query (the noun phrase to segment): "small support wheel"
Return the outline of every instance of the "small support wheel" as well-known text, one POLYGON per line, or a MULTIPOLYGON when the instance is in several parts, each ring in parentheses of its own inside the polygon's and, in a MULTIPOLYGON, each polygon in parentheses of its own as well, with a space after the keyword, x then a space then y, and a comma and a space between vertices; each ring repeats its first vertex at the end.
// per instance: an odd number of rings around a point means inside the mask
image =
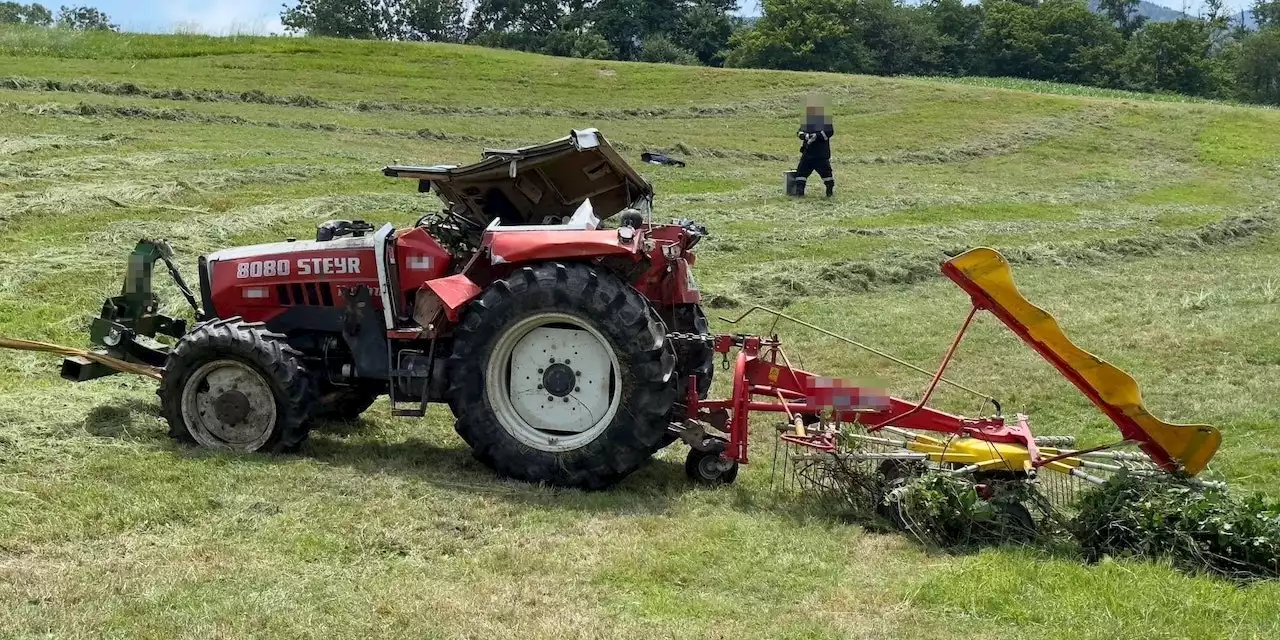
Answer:
POLYGON ((1001 540, 1009 540, 1014 542, 1026 544, 1034 541, 1039 533, 1039 528, 1027 507, 1018 502, 992 502, 995 512, 995 519, 989 526, 989 533, 1001 540))
POLYGON ((736 479, 739 469, 739 464, 735 461, 722 458, 719 452, 691 449, 686 459, 685 466, 686 474, 697 483, 712 486, 733 483, 736 479))

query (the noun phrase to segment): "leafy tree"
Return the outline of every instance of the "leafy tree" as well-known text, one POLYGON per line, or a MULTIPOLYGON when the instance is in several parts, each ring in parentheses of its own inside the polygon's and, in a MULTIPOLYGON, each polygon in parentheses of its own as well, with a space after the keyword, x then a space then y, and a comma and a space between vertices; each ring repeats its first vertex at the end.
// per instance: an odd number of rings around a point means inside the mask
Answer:
POLYGON ((663 35, 650 36, 642 42, 638 51, 638 60, 646 62, 679 64, 683 65, 699 65, 699 59, 691 52, 682 48, 669 38, 663 35))
POLYGON ((576 38, 570 51, 569 56, 579 58, 603 60, 615 58, 615 54, 607 41, 599 33, 589 32, 580 35, 576 38))
POLYGON ((96 30, 119 31, 118 25, 112 24, 108 15, 96 8, 80 6, 61 6, 57 20, 57 25, 62 28, 85 31, 96 30))
POLYGON ((386 0, 299 0, 295 7, 285 6, 281 16, 282 23, 288 31, 295 33, 305 33, 310 35, 357 39, 392 39, 398 36, 400 29, 390 5, 386 0))
POLYGON ((1010 76, 1084 84, 1106 84, 1111 78, 1111 63, 1122 45, 1118 32, 1107 23, 1107 19, 1092 13, 1084 3, 1073 0, 1047 0, 1036 7, 1003 0, 986 0, 984 4, 985 20, 978 46, 978 55, 983 73, 994 76, 1010 76))
POLYGON ((462 42, 466 35, 466 27, 464 17, 464 8, 460 0, 404 0, 401 14, 404 39, 440 42, 462 42))
POLYGON ((937 36, 937 72, 961 76, 975 69, 976 50, 984 19, 981 4, 966 5, 962 0, 927 0, 921 9, 924 19, 930 21, 937 36))
POLYGON ((567 26, 550 33, 540 40, 535 37, 528 39, 532 50, 557 56, 593 59, 611 59, 614 55, 607 41, 597 33, 580 28, 574 29, 567 26))
POLYGON ((298 0, 298 5, 290 7, 286 4, 280 20, 291 33, 305 32, 310 35, 357 39, 453 41, 461 41, 465 35, 463 21, 464 8, 461 0, 298 0))
POLYGON ((1142 26, 1146 22, 1147 18, 1139 13, 1139 6, 1140 0, 1098 0, 1098 10, 1105 16, 1111 19, 1116 28, 1120 30, 1126 39, 1131 38, 1142 26))
POLYGON ((518 0, 479 0, 475 5, 468 24, 469 40, 475 38, 484 33, 497 32, 507 32, 518 28, 521 22, 521 9, 524 3, 518 0))
POLYGON ((40 4, 36 3, 25 5, 14 2, 2 2, 0 6, 0 24, 21 24, 46 27, 51 25, 53 21, 53 16, 50 10, 40 4))
POLYGON ((872 56, 864 44, 861 26, 857 22, 857 0, 763 0, 763 14, 754 27, 737 32, 731 40, 732 50, 726 60, 726 66, 769 68, 806 71, 867 72, 873 65, 872 56))
POLYGON ((636 59, 643 40, 652 35, 666 33, 676 25, 681 15, 679 3, 675 0, 597 0, 589 12, 593 28, 605 38, 622 59, 636 59))
POLYGON ((872 72, 883 75, 894 75, 912 73, 933 73, 939 65, 941 40, 932 22, 917 9, 899 4, 893 0, 861 0, 857 5, 856 15, 863 34, 863 42, 873 61, 872 72))
POLYGON ((703 64, 714 65, 722 64, 724 55, 735 27, 730 11, 735 8, 736 2, 725 2, 721 0, 699 0, 682 11, 680 18, 671 35, 673 41, 682 48, 694 53, 703 64))
POLYGON ((1220 82, 1210 50, 1213 45, 1212 34, 1214 27, 1211 21, 1184 19, 1172 22, 1149 24, 1135 35, 1120 63, 1122 83, 1128 88, 1143 91, 1173 91, 1191 95, 1214 96, 1220 92, 1220 82))
POLYGON ((1280 27, 1280 0, 1254 0, 1251 13, 1259 28, 1264 29, 1271 27, 1280 27))
POLYGON ((572 0, 565 2, 550 0, 536 0, 529 2, 518 0, 480 0, 475 5, 467 29, 469 43, 561 55, 570 55, 578 39, 586 34, 584 13, 586 0, 572 0))
POLYGON ((1280 105, 1280 28, 1265 28, 1243 40, 1239 53, 1235 61, 1235 81, 1240 98, 1249 101, 1280 105))

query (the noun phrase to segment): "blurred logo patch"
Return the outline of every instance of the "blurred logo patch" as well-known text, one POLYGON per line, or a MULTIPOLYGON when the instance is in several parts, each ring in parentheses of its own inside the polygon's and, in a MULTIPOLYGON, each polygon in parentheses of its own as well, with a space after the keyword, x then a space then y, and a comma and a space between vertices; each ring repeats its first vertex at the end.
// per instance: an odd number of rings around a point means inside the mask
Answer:
POLYGON ((816 409, 831 409, 843 411, 855 410, 878 411, 888 409, 890 405, 889 395, 883 386, 827 377, 813 377, 806 382, 806 397, 808 405, 816 409))

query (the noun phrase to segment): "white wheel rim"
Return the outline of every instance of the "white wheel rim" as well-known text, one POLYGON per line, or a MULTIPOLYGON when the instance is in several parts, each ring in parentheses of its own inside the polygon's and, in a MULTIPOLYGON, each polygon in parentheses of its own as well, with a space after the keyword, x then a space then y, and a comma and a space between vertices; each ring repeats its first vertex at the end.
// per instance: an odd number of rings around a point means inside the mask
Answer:
POLYGON ((189 432, 198 443, 208 448, 254 451, 263 446, 270 438, 274 430, 277 416, 275 399, 267 380, 249 365, 235 360, 218 360, 204 364, 188 378, 182 393, 181 414, 189 432))
POLYGON ((560 452, 579 448, 595 440, 613 421, 621 401, 621 370, 615 352, 606 338, 589 323, 574 315, 555 312, 534 314, 517 322, 499 336, 486 366, 485 389, 490 405, 503 429, 523 444, 542 451, 560 452))

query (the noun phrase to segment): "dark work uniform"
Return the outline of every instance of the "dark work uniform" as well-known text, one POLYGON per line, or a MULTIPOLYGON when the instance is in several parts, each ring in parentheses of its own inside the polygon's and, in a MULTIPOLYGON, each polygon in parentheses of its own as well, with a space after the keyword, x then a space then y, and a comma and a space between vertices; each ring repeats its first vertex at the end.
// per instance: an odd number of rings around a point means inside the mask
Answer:
POLYGON ((834 136, 834 126, 819 119, 809 121, 797 131, 797 135, 802 141, 801 151, 802 155, 796 170, 796 181, 801 196, 808 178, 815 170, 826 185, 827 194, 831 196, 834 186, 834 179, 830 161, 830 138, 834 136))

